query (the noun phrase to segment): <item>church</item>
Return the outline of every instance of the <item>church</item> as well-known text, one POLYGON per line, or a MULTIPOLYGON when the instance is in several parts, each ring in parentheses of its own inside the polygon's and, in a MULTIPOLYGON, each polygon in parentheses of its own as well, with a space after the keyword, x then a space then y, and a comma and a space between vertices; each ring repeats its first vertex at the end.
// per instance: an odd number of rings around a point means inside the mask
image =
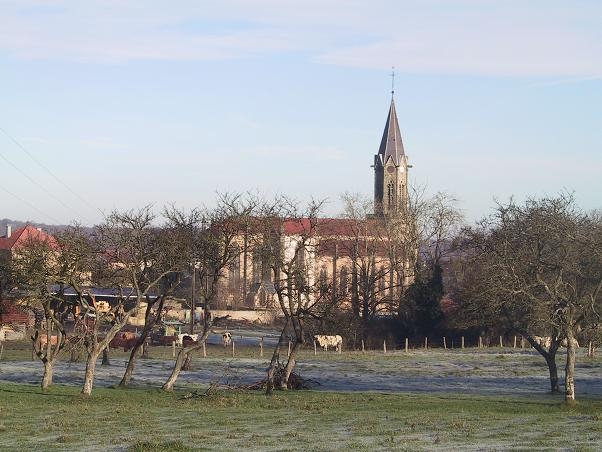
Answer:
MULTIPOLYGON (((379 147, 373 161, 374 193, 373 210, 358 218, 346 216, 339 218, 318 218, 313 222, 308 219, 282 220, 279 236, 284 255, 291 255, 294 247, 298 247, 302 236, 311 227, 311 239, 305 242, 298 254, 306 276, 305 284, 311 288, 313 298, 325 297, 364 312, 358 315, 393 314, 401 293, 411 282, 409 267, 410 258, 415 252, 407 239, 405 221, 408 204, 408 163, 399 126, 393 95, 379 147)), ((230 264, 214 298, 217 309, 258 309, 268 310, 277 308, 273 270, 253 247, 248 245, 252 241, 246 236, 239 239, 241 252, 230 264)))

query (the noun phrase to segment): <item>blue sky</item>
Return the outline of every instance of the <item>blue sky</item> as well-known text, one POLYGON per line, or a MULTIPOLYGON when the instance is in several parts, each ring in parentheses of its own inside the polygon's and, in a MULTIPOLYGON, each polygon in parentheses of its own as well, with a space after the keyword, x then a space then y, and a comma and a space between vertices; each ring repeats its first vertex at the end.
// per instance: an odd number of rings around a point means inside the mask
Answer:
POLYGON ((414 183, 427 186, 429 192, 446 191, 458 198, 469 222, 490 212, 495 200, 556 194, 562 190, 574 191, 579 204, 585 209, 602 208, 602 2, 595 0, 423 0, 417 1, 287 0, 155 1, 72 1, 0 0, 0 217, 52 223, 97 222, 112 209, 127 209, 154 203, 158 209, 167 202, 186 207, 214 203, 216 191, 259 191, 267 195, 283 192, 297 199, 328 198, 327 215, 340 214, 340 194, 346 191, 373 194, 371 161, 378 148, 390 101, 391 67, 395 66, 395 100, 406 151, 413 166, 411 176, 414 183))

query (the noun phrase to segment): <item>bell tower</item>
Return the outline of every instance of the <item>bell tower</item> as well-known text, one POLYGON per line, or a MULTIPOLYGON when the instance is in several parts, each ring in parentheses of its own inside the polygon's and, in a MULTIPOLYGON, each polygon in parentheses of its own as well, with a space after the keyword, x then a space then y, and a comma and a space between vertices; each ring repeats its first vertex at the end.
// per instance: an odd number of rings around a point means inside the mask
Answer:
POLYGON ((404 149, 398 122, 393 94, 395 90, 392 90, 392 99, 378 153, 374 157, 374 215, 388 215, 402 210, 407 206, 408 198, 408 164, 404 149))

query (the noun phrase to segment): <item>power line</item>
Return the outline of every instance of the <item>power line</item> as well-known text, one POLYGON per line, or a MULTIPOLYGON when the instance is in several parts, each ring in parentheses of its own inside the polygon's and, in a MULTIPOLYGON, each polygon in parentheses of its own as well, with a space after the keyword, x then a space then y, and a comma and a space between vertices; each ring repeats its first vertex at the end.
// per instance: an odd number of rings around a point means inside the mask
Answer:
MULTIPOLYGON (((103 213, 100 209, 94 207, 89 203, 79 194, 73 190, 50 170, 50 169, 43 164, 33 155, 18 141, 1 127, 0 126, 0 131, 7 137, 32 160, 52 177, 57 182, 72 194, 78 198, 84 205, 93 210, 103 213)), ((28 175, 5 157, 4 155, 0 154, 0 157, 35 185, 40 188, 64 207, 76 214, 77 216, 82 217, 80 213, 65 203, 59 198, 55 196, 44 187, 28 175)))
POLYGON ((49 219, 53 221, 54 223, 59 224, 62 222, 41 210, 34 205, 25 200, 7 189, 0 185, 0 189, 12 196, 19 201, 27 205, 31 208, 36 211, 44 217, 49 219))

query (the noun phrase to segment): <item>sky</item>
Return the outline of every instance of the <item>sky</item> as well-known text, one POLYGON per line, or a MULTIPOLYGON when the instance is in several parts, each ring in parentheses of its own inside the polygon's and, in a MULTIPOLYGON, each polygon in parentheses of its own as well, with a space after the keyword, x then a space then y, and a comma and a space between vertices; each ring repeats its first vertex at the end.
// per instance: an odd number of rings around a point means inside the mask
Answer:
POLYGON ((602 209, 602 3, 598 0, 373 0, 194 0, 170 1, 130 0, 80 1, 0 0, 0 218, 58 224, 96 224, 113 209, 124 210, 153 204, 158 213, 166 203, 183 208, 214 204, 217 192, 258 192, 264 195, 285 194, 302 202, 311 198, 327 200, 325 215, 340 215, 342 192, 373 195, 373 155, 377 153, 391 100, 392 70, 394 66, 394 97, 405 149, 411 164, 410 182, 431 192, 445 191, 456 198, 469 223, 490 213, 496 202, 573 192, 582 209, 602 209))

